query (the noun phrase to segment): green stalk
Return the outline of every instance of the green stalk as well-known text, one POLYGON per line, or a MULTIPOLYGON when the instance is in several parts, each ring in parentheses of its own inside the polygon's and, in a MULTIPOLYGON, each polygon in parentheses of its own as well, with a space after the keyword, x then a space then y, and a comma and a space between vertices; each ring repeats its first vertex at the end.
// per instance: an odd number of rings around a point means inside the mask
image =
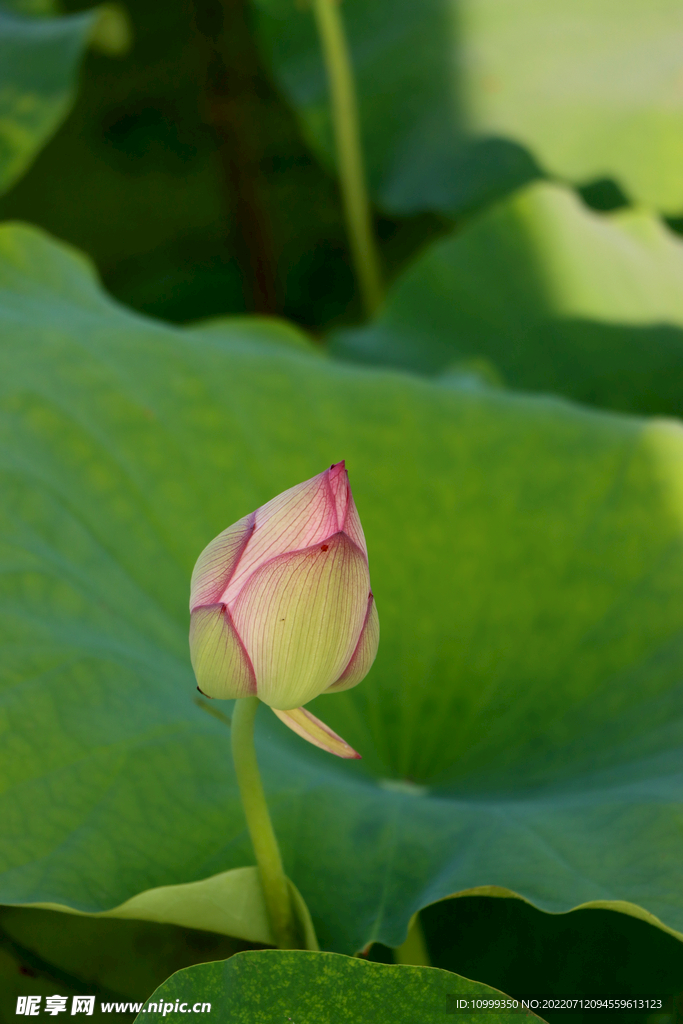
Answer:
POLYGON ((401 946, 394 949, 394 959, 397 964, 420 966, 432 966, 420 921, 419 914, 415 914, 410 924, 406 940, 401 946))
POLYGON ((280 950, 302 948, 296 938, 297 932, 288 884, 284 871, 280 851, 269 814, 257 761, 253 738, 255 716, 260 702, 257 696, 236 699, 232 716, 231 733, 232 754, 239 788, 248 828, 258 867, 263 891, 275 943, 280 950))
POLYGON ((331 97, 332 116, 346 222, 352 256, 366 313, 371 316, 376 312, 383 298, 378 254, 373 233, 370 209, 365 181, 354 80, 342 18, 339 9, 339 0, 313 0, 313 8, 322 47, 331 97))

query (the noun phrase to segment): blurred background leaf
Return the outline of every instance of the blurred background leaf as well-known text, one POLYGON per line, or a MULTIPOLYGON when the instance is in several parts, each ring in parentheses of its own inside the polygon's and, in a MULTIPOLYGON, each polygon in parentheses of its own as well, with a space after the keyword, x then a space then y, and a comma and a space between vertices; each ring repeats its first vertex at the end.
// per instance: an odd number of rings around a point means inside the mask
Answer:
MULTIPOLYGON (((615 179, 632 200, 647 202, 671 214, 683 210, 683 16, 677 0, 666 0, 654 7, 639 0, 505 0, 422 0, 344 0, 344 16, 356 72, 369 180, 381 208, 397 215, 427 210, 452 213, 490 201, 546 171, 580 185, 607 177, 615 179)), ((292 0, 255 0, 263 44, 276 77, 297 109, 309 140, 329 166, 333 164, 333 146, 324 74, 310 11, 292 0)))
POLYGON ((2 8, 8 12, 20 15, 29 16, 58 16, 61 12, 61 6, 57 0, 2 0, 2 8))
MULTIPOLYGON (((134 44, 130 52, 114 62, 92 51, 84 63, 81 89, 72 115, 29 172, 0 203, 0 218, 32 221, 86 251, 95 260, 109 290, 128 305, 164 319, 182 321, 248 310, 283 314, 313 328, 359 315, 336 181, 320 167, 302 138, 295 118, 271 82, 253 42, 248 0, 222 4, 220 0, 136 0, 129 10, 134 44)), ((390 273, 402 266, 420 244, 446 228, 440 217, 424 216, 378 220, 385 265, 390 273)), ((86 0, 65 0, 64 8, 78 12, 86 0)))
POLYGON ((41 148, 53 134, 68 112, 75 98, 78 66, 98 19, 97 11, 64 17, 31 18, 23 15, 50 13, 53 5, 45 3, 20 2, 8 4, 4 0, 0 5, 0 191, 5 191, 23 174, 41 148))
POLYGON ((331 350, 336 355, 361 362, 391 365, 425 373, 444 371, 455 362, 479 357, 490 360, 510 387, 553 392, 596 405, 627 412, 683 414, 683 242, 656 217, 645 210, 629 208, 606 215, 588 210, 573 191, 548 183, 537 182, 474 218, 461 230, 429 246, 391 286, 384 309, 372 324, 332 335, 331 350))

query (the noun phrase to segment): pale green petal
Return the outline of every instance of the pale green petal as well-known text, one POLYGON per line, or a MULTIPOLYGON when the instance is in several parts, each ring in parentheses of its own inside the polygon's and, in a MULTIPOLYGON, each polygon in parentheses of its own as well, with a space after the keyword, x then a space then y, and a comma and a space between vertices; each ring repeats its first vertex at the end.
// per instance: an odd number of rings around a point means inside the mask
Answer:
POLYGON ((248 696, 256 692, 255 678, 251 664, 227 611, 221 605, 200 608, 192 612, 190 627, 190 646, 191 660, 199 688, 208 697, 230 699, 248 696))
POLYGON ((366 615, 369 590, 369 574, 365 557, 344 534, 340 533, 319 546, 304 551, 278 557, 257 570, 240 593, 233 607, 233 621, 249 655, 255 672, 258 697, 273 708, 289 710, 306 703, 325 690, 342 672, 354 653, 366 615))
POLYGON ((209 543, 199 555, 192 574, 191 585, 190 610, 203 606, 218 604, 233 574, 242 553, 253 531, 255 513, 251 513, 223 531, 209 543))
POLYGON ((324 723, 304 708, 298 708, 287 711, 271 708, 277 717, 295 733, 312 744, 337 756, 348 759, 358 759, 362 756, 354 750, 350 745, 324 723))
POLYGON ((346 669, 337 681, 327 688, 326 693, 337 692, 351 688, 361 682, 368 673, 374 662, 378 649, 380 633, 378 615, 374 596, 370 595, 367 615, 365 623, 355 651, 346 669))

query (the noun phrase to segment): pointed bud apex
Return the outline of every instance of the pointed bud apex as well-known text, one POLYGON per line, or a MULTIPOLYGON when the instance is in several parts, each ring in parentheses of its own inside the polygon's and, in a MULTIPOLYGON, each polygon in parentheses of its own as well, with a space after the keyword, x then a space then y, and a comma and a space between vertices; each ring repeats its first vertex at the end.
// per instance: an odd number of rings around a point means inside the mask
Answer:
MULTIPOLYGON (((192 576, 190 645, 192 661, 200 690, 208 696, 228 699, 254 694, 277 711, 297 711, 281 718, 299 734, 326 749, 332 749, 322 735, 350 751, 347 744, 300 707, 323 692, 346 689, 362 681, 375 659, 379 638, 379 623, 370 585, 366 542, 350 489, 344 462, 340 462, 317 476, 289 489, 224 531, 201 553, 192 576)), ((358 756, 352 751, 339 756, 358 756)))

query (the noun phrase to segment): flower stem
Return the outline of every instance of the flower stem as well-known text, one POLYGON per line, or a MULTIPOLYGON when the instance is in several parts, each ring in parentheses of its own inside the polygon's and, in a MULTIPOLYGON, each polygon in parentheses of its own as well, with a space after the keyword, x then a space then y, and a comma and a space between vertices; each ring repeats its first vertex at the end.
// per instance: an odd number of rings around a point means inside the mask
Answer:
POLYGON ((313 0, 313 8, 322 47, 331 97, 332 116, 347 230, 354 264, 366 313, 370 316, 376 312, 383 298, 378 255, 372 228, 370 209, 365 181, 354 80, 344 27, 339 7, 339 0, 313 0))
POLYGON ((248 828, 260 875, 263 892, 275 943, 279 949, 291 949, 302 948, 296 938, 296 928, 288 883, 284 871, 280 851, 269 814, 257 761, 253 738, 255 716, 260 702, 257 696, 236 699, 232 716, 231 735, 232 754, 239 788, 248 828))

